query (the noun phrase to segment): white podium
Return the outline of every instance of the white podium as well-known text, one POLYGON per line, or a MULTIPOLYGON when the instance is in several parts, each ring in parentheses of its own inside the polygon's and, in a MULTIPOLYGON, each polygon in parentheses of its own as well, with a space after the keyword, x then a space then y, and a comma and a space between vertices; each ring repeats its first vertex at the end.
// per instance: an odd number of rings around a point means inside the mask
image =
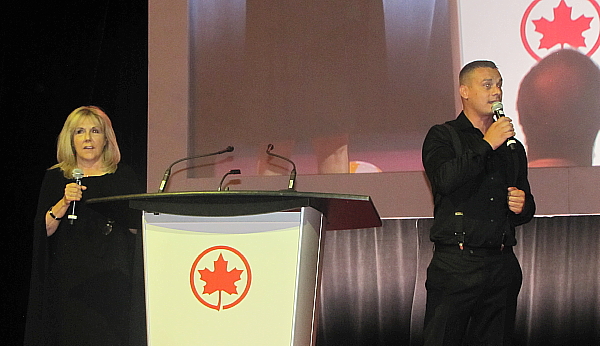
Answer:
POLYGON ((314 345, 316 339, 320 272, 320 251, 326 230, 378 227, 381 221, 369 197, 351 195, 306 193, 289 191, 225 191, 221 192, 191 192, 119 196, 92 200, 86 203, 111 203, 127 201, 132 208, 143 210, 144 265, 148 345, 245 345, 288 345, 301 346, 314 345))

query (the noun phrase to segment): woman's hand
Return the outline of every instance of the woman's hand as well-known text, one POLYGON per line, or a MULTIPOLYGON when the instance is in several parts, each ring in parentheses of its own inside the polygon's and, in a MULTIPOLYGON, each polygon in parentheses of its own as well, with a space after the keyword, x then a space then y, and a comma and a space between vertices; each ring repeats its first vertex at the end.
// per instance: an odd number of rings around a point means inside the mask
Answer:
POLYGON ((65 186, 64 195, 55 205, 50 208, 46 214, 45 220, 46 224, 47 236, 51 236, 56 230, 61 221, 62 218, 66 215, 71 202, 76 201, 80 201, 83 195, 82 191, 86 190, 88 188, 85 186, 79 185, 76 183, 70 183, 65 186))
POLYGON ((78 184, 76 183, 70 183, 65 186, 64 192, 63 201, 67 206, 73 201, 80 201, 82 197, 82 191, 86 189, 86 187, 78 184))

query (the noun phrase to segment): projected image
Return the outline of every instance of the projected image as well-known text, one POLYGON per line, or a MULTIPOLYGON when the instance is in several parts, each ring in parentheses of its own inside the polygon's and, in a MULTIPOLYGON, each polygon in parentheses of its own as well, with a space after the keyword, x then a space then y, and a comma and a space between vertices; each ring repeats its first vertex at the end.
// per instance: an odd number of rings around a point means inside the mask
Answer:
POLYGON ((561 49, 545 57, 526 74, 520 85, 517 101, 517 107, 524 134, 528 138, 529 167, 552 167, 589 166, 593 159, 593 148, 600 125, 600 70, 590 58, 572 49, 561 49))
MULTIPOLYGON (((229 145, 235 146, 234 164, 247 174, 267 175, 288 173, 287 164, 265 155, 267 144, 274 144, 274 152, 294 159, 300 174, 313 174, 421 170, 420 149, 422 140, 431 125, 455 117, 455 89, 451 29, 452 15, 446 1, 389 2, 365 0, 301 2, 291 0, 219 1, 196 0, 191 3, 191 100, 192 154, 213 151, 229 145)), ((213 167, 206 165, 190 171, 198 177, 213 176, 213 167)))
MULTIPOLYGON (((600 43, 600 7, 596 0, 509 0, 497 3, 475 0, 384 1, 377 0, 324 1, 262 0, 191 0, 190 5, 190 136, 188 150, 190 155, 212 152, 234 145, 236 151, 228 159, 246 175, 288 174, 290 168, 288 163, 265 154, 268 143, 274 145, 273 152, 294 160, 299 174, 422 171, 420 153, 422 141, 429 127, 457 117, 457 74, 462 65, 476 59, 494 60, 504 77, 504 110, 514 121, 518 139, 525 143, 532 167, 559 167, 600 165, 598 138, 599 122, 596 51, 600 43), (480 14, 492 12, 503 21, 501 30, 480 14)), ((214 177, 217 162, 203 161, 188 171, 188 177, 214 177)))
POLYGON ((598 135, 600 128, 600 72, 598 68, 598 49, 600 45, 600 6, 597 0, 508 0, 496 3, 493 8, 494 18, 502 18, 504 24, 500 35, 496 26, 486 24, 486 19, 475 14, 491 11, 489 3, 476 0, 459 0, 460 34, 462 63, 481 58, 494 60, 498 65, 504 78, 504 110, 516 123, 517 138, 525 144, 531 167, 564 167, 600 165, 600 139, 598 135))

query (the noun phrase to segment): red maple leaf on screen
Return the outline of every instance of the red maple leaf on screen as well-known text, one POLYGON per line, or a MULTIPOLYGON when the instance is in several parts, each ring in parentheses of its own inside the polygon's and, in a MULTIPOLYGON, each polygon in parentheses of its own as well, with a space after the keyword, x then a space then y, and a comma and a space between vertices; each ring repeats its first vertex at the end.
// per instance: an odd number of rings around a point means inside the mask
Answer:
POLYGON ((227 271, 228 261, 225 261, 221 253, 218 258, 214 263, 214 271, 207 269, 197 270, 200 274, 200 279, 206 282, 203 290, 203 294, 211 294, 218 291, 219 293, 218 307, 220 310, 221 304, 221 295, 223 291, 229 294, 237 294, 237 287, 234 282, 241 280, 241 275, 243 271, 235 268, 230 271, 227 271))
POLYGON ((558 7, 554 8, 554 21, 549 21, 544 18, 532 21, 536 27, 535 31, 544 35, 540 41, 540 49, 544 48, 548 49, 558 44, 563 48, 566 43, 574 48, 585 47, 585 40, 582 33, 590 28, 590 22, 594 18, 581 16, 575 20, 571 20, 572 7, 568 7, 564 0, 561 0, 558 7))

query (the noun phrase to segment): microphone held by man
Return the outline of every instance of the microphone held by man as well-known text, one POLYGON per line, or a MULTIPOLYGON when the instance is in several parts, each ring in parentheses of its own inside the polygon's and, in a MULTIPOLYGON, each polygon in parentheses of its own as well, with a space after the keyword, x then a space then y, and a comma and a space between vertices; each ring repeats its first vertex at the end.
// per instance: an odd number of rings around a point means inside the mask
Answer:
MULTIPOLYGON (((497 119, 502 118, 500 117, 505 117, 505 114, 503 110, 503 104, 500 102, 494 102, 492 105, 492 110, 497 119)), ((507 139, 507 144, 511 150, 515 150, 516 148, 516 141, 513 136, 507 139)))

